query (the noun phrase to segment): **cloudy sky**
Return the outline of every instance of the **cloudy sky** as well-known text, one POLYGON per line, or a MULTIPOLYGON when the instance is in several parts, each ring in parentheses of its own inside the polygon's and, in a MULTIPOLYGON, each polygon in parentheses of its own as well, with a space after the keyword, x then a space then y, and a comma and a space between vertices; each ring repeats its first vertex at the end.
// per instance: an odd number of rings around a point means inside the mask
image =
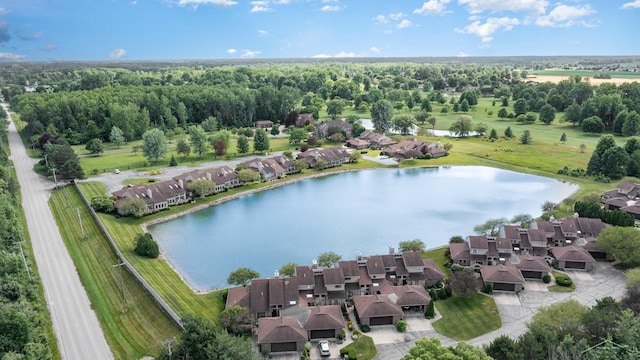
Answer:
POLYGON ((351 57, 476 56, 573 55, 640 55, 640 0, 432 0, 424 1, 402 0, 63 0, 0 0, 0 59, 5 61, 205 59, 351 57))

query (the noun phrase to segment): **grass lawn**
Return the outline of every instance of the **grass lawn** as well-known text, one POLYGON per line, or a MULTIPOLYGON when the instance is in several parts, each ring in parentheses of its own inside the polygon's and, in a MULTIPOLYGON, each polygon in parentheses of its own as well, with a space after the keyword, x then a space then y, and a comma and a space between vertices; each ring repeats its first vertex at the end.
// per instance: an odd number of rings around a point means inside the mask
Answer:
MULTIPOLYGON (((59 225, 60 231, 75 265, 105 334, 108 343, 116 359, 136 359, 148 355, 157 356, 160 350, 160 341, 179 335, 179 329, 169 319, 156 304, 152 298, 127 271, 122 271, 126 306, 126 312, 123 314, 123 307, 119 268, 113 267, 118 261, 107 241, 98 228, 73 187, 68 186, 53 192, 50 202, 52 211, 59 225), (82 230, 78 218, 79 211, 86 239, 82 239, 82 230)), ((151 262, 158 260, 147 260, 151 262)))
POLYGON ((501 320, 495 303, 493 298, 479 294, 475 294, 473 298, 465 299, 454 294, 450 299, 435 301, 435 305, 442 318, 433 323, 434 330, 443 335, 459 341, 465 341, 476 337, 497 329, 501 327, 501 320))
MULTIPOLYGON (((571 286, 562 286, 557 284, 551 285, 547 287, 548 291, 555 292, 573 292, 575 289, 575 282, 574 284, 572 280, 571 286)), ((560 276, 571 279, 567 274, 557 271, 552 271, 552 272, 554 279, 559 276, 560 276)))
POLYGON ((444 253, 448 250, 448 246, 444 246, 433 249, 427 250, 422 253, 422 258, 428 259, 432 259, 438 266, 443 273, 447 277, 451 275, 451 272, 449 268, 444 265, 448 260, 444 253))
POLYGON ((365 335, 360 335, 360 337, 348 345, 343 348, 347 351, 354 351, 357 356, 357 359, 362 360, 370 360, 374 358, 377 354, 377 350, 373 342, 372 338, 365 335))

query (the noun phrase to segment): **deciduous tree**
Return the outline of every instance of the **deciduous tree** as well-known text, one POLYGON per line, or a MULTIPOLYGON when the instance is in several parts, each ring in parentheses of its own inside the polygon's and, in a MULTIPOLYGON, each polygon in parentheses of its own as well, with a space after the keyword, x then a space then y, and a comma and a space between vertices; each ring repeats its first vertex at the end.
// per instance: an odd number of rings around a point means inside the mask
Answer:
POLYGON ((235 285, 247 286, 251 280, 259 277, 261 275, 257 272, 247 267, 241 267, 230 273, 227 280, 228 284, 235 285))
POLYGON ((94 155, 98 155, 104 152, 104 146, 102 140, 98 139, 100 138, 95 138, 88 141, 85 147, 90 153, 94 155))
POLYGON ((339 262, 342 258, 342 256, 337 254, 334 252, 324 252, 318 256, 317 262, 319 266, 324 267, 332 267, 339 262))
POLYGON ((452 289, 454 293, 464 298, 470 298, 474 296, 478 291, 480 287, 480 280, 475 272, 470 268, 465 268, 464 270, 455 272, 449 277, 448 282, 452 289))
POLYGON ((425 249, 425 245, 423 241, 419 239, 412 239, 414 240, 403 241, 399 242, 399 251, 402 252, 414 251, 422 253, 425 249))
POLYGON ((250 145, 248 140, 246 136, 242 135, 241 134, 238 138, 236 146, 237 146, 238 153, 243 154, 248 153, 250 149, 249 150, 250 145))
POLYGON ((163 131, 154 127, 153 129, 147 130, 143 135, 143 154, 150 162, 155 163, 161 158, 165 156, 168 150, 167 140, 163 131))
POLYGON ((460 137, 467 137, 473 129, 472 117, 467 115, 462 115, 454 122, 453 122, 449 129, 449 131, 460 137))
POLYGON ((597 245, 601 250, 611 254, 618 260, 631 267, 635 267, 640 265, 640 232, 632 227, 607 227, 602 230, 598 236, 597 241, 597 245))
POLYGON ((377 132, 383 133, 388 132, 392 125, 393 109, 392 104, 386 99, 382 99, 373 105, 371 111, 373 125, 377 132))
POLYGON ((112 143, 116 144, 119 149, 121 143, 125 141, 124 134, 122 130, 118 127, 117 126, 113 126, 110 133, 109 140, 112 143))

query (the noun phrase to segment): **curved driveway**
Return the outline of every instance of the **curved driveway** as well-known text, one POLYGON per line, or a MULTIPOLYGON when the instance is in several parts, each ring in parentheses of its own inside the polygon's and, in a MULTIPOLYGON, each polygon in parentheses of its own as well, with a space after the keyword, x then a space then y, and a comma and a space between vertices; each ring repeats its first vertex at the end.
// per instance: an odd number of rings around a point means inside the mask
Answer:
MULTIPOLYGON (((9 114, 9 130, 8 134, 11 156, 21 188, 23 205, 36 262, 51 316, 62 359, 114 359, 108 346, 84 288, 81 283, 75 267, 68 253, 48 204, 48 198, 54 185, 34 172, 33 167, 37 160, 29 158, 9 114)), ((2 105, 6 112, 6 104, 2 105)))

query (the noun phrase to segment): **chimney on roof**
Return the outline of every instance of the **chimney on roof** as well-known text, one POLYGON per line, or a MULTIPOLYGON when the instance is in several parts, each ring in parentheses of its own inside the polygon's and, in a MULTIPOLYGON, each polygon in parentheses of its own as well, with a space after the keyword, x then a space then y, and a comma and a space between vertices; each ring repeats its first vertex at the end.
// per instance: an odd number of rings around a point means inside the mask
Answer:
POLYGON ((389 254, 394 254, 395 252, 394 246, 392 245, 390 245, 389 248, 389 254))
POLYGON ((279 270, 275 270, 274 275, 275 278, 279 278, 280 274, 279 275, 279 270))
POLYGON ((184 188, 184 184, 182 179, 181 179, 178 181, 178 185, 179 183, 180 188, 184 188))
POLYGON ((147 194, 149 198, 152 198, 152 189, 150 188, 147 189, 147 194))
POLYGON ((212 181, 211 173, 207 171, 206 174, 208 180, 211 181, 212 181))

